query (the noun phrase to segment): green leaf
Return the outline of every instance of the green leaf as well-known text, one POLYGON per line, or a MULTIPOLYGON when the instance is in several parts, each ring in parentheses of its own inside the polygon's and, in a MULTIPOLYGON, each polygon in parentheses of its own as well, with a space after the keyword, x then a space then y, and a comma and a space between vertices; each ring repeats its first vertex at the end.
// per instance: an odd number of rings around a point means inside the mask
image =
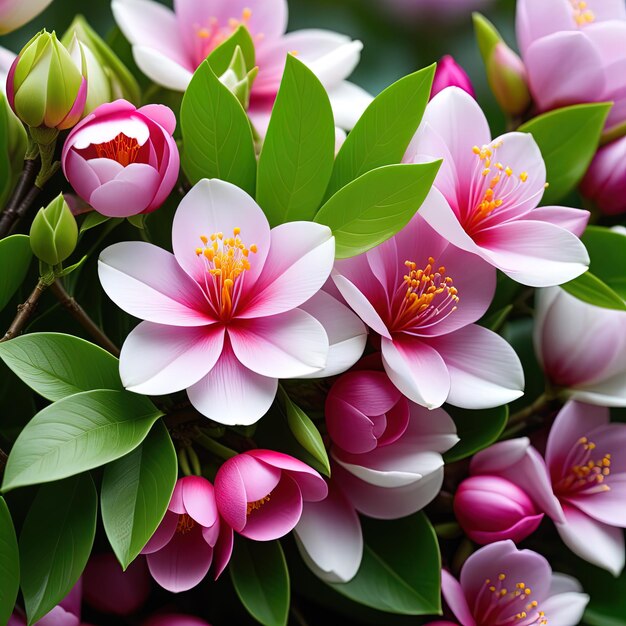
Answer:
POLYGON ((33 417, 18 437, 11 451, 5 470, 2 490, 6 491, 22 486, 59 480, 100 466, 122 457, 133 450, 142 442, 157 419, 162 415, 147 398, 127 391, 94 390, 67 397, 45 408, 33 417))
POLYGON ((289 54, 283 77, 259 160, 256 197, 272 226, 294 220, 312 220, 320 206, 333 169, 335 137, 333 113, 326 91, 313 72, 293 56, 289 54))
POLYGON ((91 477, 86 473, 63 481, 41 486, 26 517, 19 541, 22 574, 21 580, 29 626, 40 619, 62 601, 75 584, 85 568, 94 541, 97 515, 97 493, 91 477))
POLYGON ((193 185, 203 178, 217 178, 233 183, 253 195, 255 190, 256 168, 257 164, 251 127, 247 116, 237 98, 220 82, 206 60, 197 69, 185 93, 181 107, 180 119, 183 141, 182 165, 185 173, 193 185))
POLYGON ((290 581, 286 561, 279 541, 256 542, 237 537, 229 568, 230 575, 238 597, 249 613, 264 626, 286 626, 287 622, 290 602, 290 581))
POLYGON ((0 272, 0 311, 6 306, 26 277, 32 257, 32 253, 28 236, 24 235, 13 235, 4 239, 0 240, 0 268, 4 268, 0 272))
POLYGON ((158 527, 164 516, 176 483, 178 467, 176 453, 167 429, 163 423, 159 422, 153 428, 142 444, 127 455, 107 465, 104 472, 101 491, 101 508, 104 527, 113 550, 124 569, 134 560, 158 527))
POLYGON ((435 614, 441 612, 440 588, 441 562, 436 534, 426 516, 422 512, 397 520, 376 520, 361 518, 364 533, 365 545, 362 563, 355 577, 349 583, 329 583, 332 588, 356 602, 385 612, 413 615, 435 614))
POLYGON ((584 615, 584 623, 590 626, 626 626, 626 595, 624 591, 626 583, 626 573, 622 573, 617 579, 606 571, 590 565, 581 563, 576 572, 576 577, 581 579, 585 592, 590 593, 591 599, 584 615))
POLYGON ((0 624, 7 624, 12 613, 19 589, 20 569, 18 545, 15 531, 9 510, 4 499, 0 496, 0 624))
POLYGON ((531 133, 540 148, 546 165, 548 186, 542 200, 542 205, 549 205, 561 199, 575 188, 585 173, 596 151, 605 121, 611 107, 611 103, 596 103, 570 106, 552 111, 539 116, 527 122, 520 127, 518 131, 531 133))
POLYGON ((600 307, 610 309, 626 311, 626 301, 619 296, 616 292, 589 271, 573 280, 560 286, 566 291, 575 297, 587 303, 600 307))
POLYGON ((118 369, 118 359, 103 349, 89 342, 74 336, 57 333, 31 333, 0 344, 0 359, 26 384, 48 400, 55 401, 74 394, 95 389, 105 389, 122 390, 122 386, 118 369))
POLYGON ((451 463, 468 457, 487 447, 496 441, 503 431, 507 423, 508 417, 508 407, 504 406, 476 411, 449 406, 445 408, 454 420, 460 440, 454 447, 444 454, 445 463, 451 463))
POLYGON ((626 301, 626 238, 623 234, 603 227, 593 226, 587 228, 581 239, 587 248, 591 259, 590 270, 595 276, 601 280, 622 298, 626 301))
POLYGON ((211 52, 207 59, 208 62, 216 76, 221 76, 228 68, 238 46, 241 48, 246 64, 247 69, 249 70, 255 67, 255 52, 254 43, 248 30, 243 26, 239 26, 232 35, 211 52))
POLYGON ((397 165, 391 165, 372 170, 345 186, 324 204, 315 217, 315 222, 324 224, 330 227, 336 239, 336 257, 340 259, 358 255, 378 245, 393 236, 407 224, 423 203, 431 188, 439 168, 441 160, 429 163, 397 165))
POLYGON ((337 156, 329 187, 326 194, 326 199, 353 180, 373 169, 383 166, 401 162, 406 150, 420 123, 429 99, 436 65, 434 64, 397 81, 379 94, 368 107, 346 139, 337 156))

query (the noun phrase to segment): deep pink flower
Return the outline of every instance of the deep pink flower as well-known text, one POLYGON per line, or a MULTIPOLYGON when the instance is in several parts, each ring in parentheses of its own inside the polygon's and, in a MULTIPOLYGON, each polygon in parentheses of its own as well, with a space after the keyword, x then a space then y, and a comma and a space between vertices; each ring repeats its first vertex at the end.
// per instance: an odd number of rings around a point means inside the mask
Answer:
POLYGON ((177 121, 172 111, 167 106, 152 104, 136 109, 132 104, 124 100, 118 100, 98 107, 75 127, 65 141, 62 157, 63 172, 75 191, 98 212, 110 217, 126 217, 155 210, 163 203, 175 185, 179 170, 179 152, 172 136, 177 121))
POLYGON ((469 408, 483 408, 504 404, 520 396, 523 388, 523 373, 518 359, 511 347, 498 335, 473 323, 485 313, 492 299, 495 287, 495 270, 477 256, 456 248, 434 230, 421 216, 422 209, 399 234, 365 254, 336 262, 333 277, 335 284, 347 302, 370 328, 381 335, 382 358, 385 371, 396 387, 411 400, 430 408, 437 407, 445 402, 469 408))
POLYGON ((359 60, 362 43, 330 31, 315 29, 303 30, 286 34, 288 11, 287 0, 174 0, 174 12, 152 0, 113 0, 112 9, 118 25, 132 45, 135 60, 144 73, 157 83, 174 90, 184 91, 198 65, 240 25, 246 26, 255 41, 256 61, 259 72, 252 88, 249 111, 257 129, 264 134, 283 73, 287 54, 294 53, 315 72, 329 92, 335 115, 336 125, 350 130, 371 100, 369 94, 345 80, 353 71, 359 60))
POLYGON ((608 409, 571 401, 559 413, 548 437, 545 461, 526 438, 500 442, 476 455, 471 463, 471 474, 497 474, 516 484, 528 494, 540 510, 552 518, 561 537, 568 547, 582 558, 617 575, 624 567, 624 536, 622 530, 626 525, 626 424, 610 424, 608 409))
POLYGON ((459 87, 475 98, 475 92, 473 86, 469 77, 465 71, 455 60, 451 55, 445 55, 438 63, 431 91, 431 99, 445 88, 453 86, 459 87))
POLYGON ((442 595, 461 626, 543 626, 547 624, 562 626, 578 626, 590 596, 583 593, 580 584, 574 578, 553 572, 548 562, 543 556, 529 550, 518 550, 512 541, 506 540, 483 547, 470 556, 462 567, 459 582, 446 571, 442 570, 442 595))
POLYGON ((512 482, 498 476, 478 475, 466 479, 459 486, 454 499, 454 511, 459 523, 470 539, 482 545, 506 539, 510 539, 516 542, 521 541, 537 529, 543 517, 537 510, 529 496, 512 482))
POLYGON ((593 404, 608 406, 626 406, 626 313, 594 306, 579 300, 558 287, 537 291, 536 312, 534 334, 535 351, 546 375, 553 386, 563 388, 569 397, 593 404))
POLYGON ((516 30, 518 42, 527 71, 532 94, 540 109, 546 110, 578 103, 610 101, 614 102, 607 121, 607 129, 626 121, 626 55, 623 43, 626 39, 626 7, 623 0, 534 0, 517 0, 516 30))
POLYGON ((290 532, 298 522, 302 512, 303 502, 324 500, 328 492, 326 483, 317 472, 304 463, 288 455, 268 450, 251 450, 231 458, 220 467, 215 479, 215 492, 218 509, 222 517, 235 531, 253 540, 266 541, 279 538, 290 532))
MULTIPOLYGON (((125 387, 140 394, 159 395, 187 389, 191 403, 205 416, 224 424, 252 424, 267 412, 275 396, 279 378, 290 378, 318 373, 326 368, 330 340, 322 322, 298 307, 306 303, 320 290, 330 273, 334 259, 334 239, 328 227, 310 222, 288 222, 271 230, 262 209, 243 190, 221 180, 200 180, 181 202, 173 223, 173 255, 151 244, 135 242, 118 243, 101 252, 98 271, 104 291, 125 311, 145 320, 130 333, 121 351, 120 372, 125 387)), ((353 316, 337 315, 335 332, 340 338, 345 323, 352 334, 353 316)), ((342 360, 340 346, 336 358, 342 360)))
POLYGON ((233 549, 233 533, 231 528, 221 520, 217 509, 213 485, 207 480, 198 476, 189 476, 178 480, 166 513, 161 523, 142 551, 145 554, 150 572, 157 583, 167 590, 175 593, 191 589, 202 581, 213 563, 215 579, 219 577, 228 563, 233 549))
POLYGON ((585 248, 576 235, 584 231, 589 215, 587 211, 562 207, 538 207, 546 185, 546 169, 541 153, 531 134, 518 132, 508 133, 492 140, 487 120, 478 103, 460 88, 451 87, 438 94, 428 105, 422 122, 405 155, 406 162, 419 162, 440 158, 444 159, 434 185, 440 193, 432 192, 419 211, 434 229, 456 246, 478 255, 519 282, 532 286, 549 286, 569 281, 587 270, 589 258, 585 248))
POLYGON ((205 621, 194 616, 179 614, 165 613, 152 616, 142 623, 142 626, 211 626, 205 621))

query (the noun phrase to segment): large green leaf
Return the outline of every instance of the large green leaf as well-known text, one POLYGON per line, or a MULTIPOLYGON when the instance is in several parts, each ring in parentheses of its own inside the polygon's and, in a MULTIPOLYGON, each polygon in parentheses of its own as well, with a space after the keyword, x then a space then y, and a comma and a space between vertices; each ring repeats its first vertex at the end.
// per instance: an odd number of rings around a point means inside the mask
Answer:
POLYGON ((173 444, 164 423, 158 422, 142 444, 127 455, 107 465, 104 472, 101 491, 101 508, 104 527, 114 552, 124 569, 134 560, 158 527, 166 512, 177 478, 177 459, 173 444))
POLYGON ((417 513, 411 516, 396 520, 373 520, 362 517, 365 545, 362 563, 355 577, 349 583, 330 583, 331 588, 359 603, 385 612, 414 615, 435 614, 441 611, 440 589, 441 561, 436 535, 429 521, 423 513, 417 513))
POLYGON ((48 400, 55 401, 74 394, 95 389, 122 389, 118 368, 118 359, 98 346, 74 336, 57 333, 33 333, 18 337, 10 341, 0 344, 0 358, 26 384, 48 400))
POLYGON ((94 390, 67 397, 43 409, 28 423, 15 442, 6 465, 2 489, 6 491, 17 487, 57 480, 100 466, 124 456, 136 448, 144 439, 155 421, 162 415, 146 397, 124 391, 104 390, 94 390))
POLYGON ((245 607, 256 620, 265 626, 286 626, 288 617, 290 600, 290 582, 288 569, 282 549, 278 541, 256 542, 237 537, 229 568, 230 575, 237 594, 245 607))
POLYGON ((325 203, 315 217, 315 221, 330 227, 336 239, 336 258, 345 258, 358 255, 378 245, 393 236, 405 226, 420 207, 431 188, 441 162, 436 161, 431 163, 396 165, 390 165, 369 171, 341 189, 325 203))
POLYGON ((567 292, 579 299, 590 304, 600 307, 610 309, 626 311, 626 301, 612 289, 589 271, 574 279, 560 286, 567 292))
POLYGON ((182 166, 192 185, 204 178, 217 178, 233 183, 253 195, 255 190, 256 160, 252 131, 248 118, 240 103, 227 87, 220 82, 208 62, 204 61, 197 69, 185 93, 181 107, 180 120, 183 142, 182 166))
POLYGON ((273 226, 289 221, 313 219, 321 203, 333 169, 334 157, 335 133, 332 108, 325 90, 313 72, 293 56, 289 55, 283 77, 259 160, 257 183, 257 200, 273 226))
POLYGON ((370 170, 383 166, 401 162, 408 146, 420 123, 430 95, 436 65, 431 65, 396 82, 379 94, 369 106, 348 136, 337 156, 330 183, 326 194, 327 198, 347 184, 370 170))
POLYGON ((216 76, 221 76, 228 68, 238 46, 243 54, 247 69, 250 70, 255 66, 255 52, 254 43, 248 30, 243 26, 239 26, 233 33, 233 34, 212 51, 207 58, 208 62, 216 76))
POLYGON ((460 440, 454 447, 444 454, 444 460, 449 463, 466 458, 494 443, 502 433, 506 425, 508 417, 508 406, 503 406, 489 409, 477 410, 468 410, 450 406, 446 408, 455 422, 460 440))
POLYGON ((53 609, 70 591, 84 570, 91 551, 95 535, 97 512, 97 493, 91 477, 86 473, 66 480, 41 486, 26 517, 19 541, 21 568, 21 585, 24 596, 29 626, 53 609))
POLYGON ((17 539, 9 510, 4 499, 0 496, 0 624, 7 624, 13 610, 19 589, 20 570, 19 555, 17 539))
POLYGON ((626 626, 626 595, 623 591, 626 587, 626 573, 622 573, 617 579, 608 572, 587 564, 581 565, 576 572, 576 577, 581 579, 585 592, 589 593, 591 597, 584 616, 584 623, 590 626, 626 626))
POLYGON ((587 248, 591 260, 590 271, 621 297, 626 301, 626 235, 603 227, 592 226, 587 228, 581 239, 587 248))
POLYGON ((570 106, 549 112, 532 119, 521 126, 519 131, 531 133, 541 150, 547 169, 547 180, 549 185, 544 194, 542 204, 549 205, 561 199, 575 188, 585 173, 596 151, 607 115, 611 107, 611 103, 596 103, 570 106))
POLYGON ((28 236, 24 235, 14 235, 0 240, 0 287, 0 310, 2 310, 7 304, 24 280, 28 271, 32 257, 32 253, 28 236))

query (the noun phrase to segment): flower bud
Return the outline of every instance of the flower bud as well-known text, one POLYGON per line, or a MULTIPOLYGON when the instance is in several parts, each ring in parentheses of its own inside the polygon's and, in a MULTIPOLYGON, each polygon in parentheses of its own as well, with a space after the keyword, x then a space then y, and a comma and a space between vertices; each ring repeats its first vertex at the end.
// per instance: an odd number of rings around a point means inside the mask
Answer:
POLYGON ((82 16, 77 16, 63 36, 61 41, 67 48, 75 63, 79 66, 83 57, 86 64, 87 96, 84 114, 88 114, 101 104, 113 101, 122 98, 135 104, 140 102, 140 89, 134 77, 122 62, 100 36, 96 33, 82 16))
POLYGON ((4 96, 0 93, 0 132, 7 137, 6 146, 6 152, 0 156, 8 165, 7 176, 0 181, 0 208, 4 205, 17 181, 22 170, 24 158, 27 147, 27 137, 25 129, 23 125, 14 114, 4 96))
POLYGON ((0 35, 4 35, 17 29, 31 20, 44 10, 53 0, 0 0, 0 35))
POLYGON ((500 41, 494 48, 487 64, 487 75, 490 87, 496 98, 502 110, 511 115, 517 116, 522 114, 530 107, 531 97, 527 82, 525 66, 519 56, 504 43, 500 41))
POLYGON ((439 92, 448 87, 454 86, 459 87, 475 98, 475 92, 473 86, 469 77, 465 71, 455 60, 451 55, 446 55, 438 62, 431 91, 431 99, 439 92))
POLYGON ((454 501, 454 511, 459 523, 469 538, 482 545, 508 539, 519 542, 536 530, 544 514, 539 513, 528 495, 516 485, 505 479, 495 476, 481 475, 471 477, 462 482, 456 493, 454 501))
POLYGON ((237 46, 234 53, 228 68, 218 79, 237 97, 244 109, 248 108, 252 86, 258 73, 258 67, 255 67, 248 71, 243 53, 239 45, 237 46))
POLYGON ((30 232, 30 241, 33 252, 40 260, 52 266, 58 265, 70 256, 76 247, 78 235, 77 223, 62 195, 61 193, 45 208, 40 209, 32 224, 30 232))
POLYGON ((71 128, 80 120, 85 106, 87 91, 87 83, 84 77, 85 61, 81 58, 78 67, 68 51, 57 39, 55 33, 49 33, 44 30, 34 37, 23 49, 13 63, 7 79, 7 96, 12 108, 19 119, 32 128, 42 127, 60 130, 71 128))

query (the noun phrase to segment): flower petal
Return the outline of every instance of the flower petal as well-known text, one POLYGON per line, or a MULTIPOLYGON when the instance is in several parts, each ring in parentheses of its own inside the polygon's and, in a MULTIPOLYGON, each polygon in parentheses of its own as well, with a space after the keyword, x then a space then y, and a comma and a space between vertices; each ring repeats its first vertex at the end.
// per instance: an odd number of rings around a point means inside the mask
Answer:
MULTIPOLYGON (((473 617, 465 596, 463 589, 458 581, 446 570, 442 569, 441 589, 443 598, 454 615, 463 626, 477 626, 473 617)), ((449 623, 445 622, 441 622, 442 626, 449 623)))
POLYGON ((334 115, 335 123, 340 129, 351 130, 355 125, 374 98, 370 94, 360 87, 348 81, 343 81, 330 89, 329 96, 334 115))
POLYGON ((193 74, 186 66, 173 60, 170 56, 167 56, 154 48, 140 45, 135 45, 133 48, 133 56, 137 65, 145 75, 161 86, 174 91, 185 91, 188 86, 193 74))
POLYGON ((542 206, 534 209, 524 217, 536 221, 548 222, 565 229, 569 231, 578 237, 582 235, 589 221, 590 216, 590 212, 585 210, 574 208, 558 206, 542 206))
POLYGON ((578 581, 570 576, 553 572, 549 596, 541 605, 541 609, 545 614, 550 616, 550 620, 563 626, 577 626, 581 621, 584 612, 590 598, 587 594, 583 593, 583 589, 578 581))
POLYGON ((209 481, 202 477, 198 476, 188 476, 181 479, 182 485, 182 495, 183 501, 186 511, 191 518, 202 526, 206 528, 213 526, 218 520, 218 515, 213 486, 209 481))
POLYGON ((163 519, 152 536, 143 548, 140 554, 149 554, 161 550, 172 538, 176 532, 180 514, 167 510, 163 519))

